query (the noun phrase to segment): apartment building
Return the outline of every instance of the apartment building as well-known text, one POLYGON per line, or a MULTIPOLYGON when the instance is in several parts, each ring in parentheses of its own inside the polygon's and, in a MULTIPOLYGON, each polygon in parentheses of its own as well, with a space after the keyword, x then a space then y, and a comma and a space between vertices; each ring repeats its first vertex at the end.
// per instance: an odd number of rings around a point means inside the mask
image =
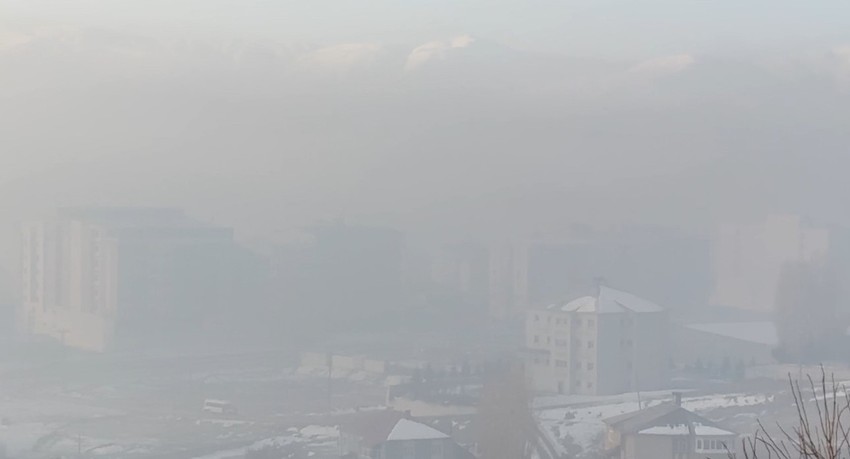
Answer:
POLYGON ((22 301, 19 317, 19 328, 27 334, 55 339, 66 346, 95 351, 104 351, 121 342, 134 346, 145 340, 165 340, 165 335, 185 333, 185 326, 200 326, 206 313, 216 308, 217 302, 228 301, 229 273, 235 246, 231 229, 206 226, 189 218, 178 209, 144 208, 87 208, 60 210, 52 220, 24 224, 22 230, 22 301))
POLYGON ((670 355, 668 345, 668 323, 666 311, 658 305, 634 295, 605 286, 600 286, 597 295, 581 297, 562 305, 555 304, 528 312, 526 323, 526 373, 533 390, 546 393, 600 395, 661 388, 667 381, 670 355))

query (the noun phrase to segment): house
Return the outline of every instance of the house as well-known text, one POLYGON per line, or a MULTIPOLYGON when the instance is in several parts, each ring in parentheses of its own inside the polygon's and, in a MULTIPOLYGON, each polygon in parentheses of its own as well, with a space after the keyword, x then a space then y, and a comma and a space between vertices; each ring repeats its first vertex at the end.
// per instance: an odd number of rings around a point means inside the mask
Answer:
POLYGON ((730 451, 733 455, 737 444, 737 434, 725 429, 710 421, 682 407, 680 394, 674 394, 674 401, 604 420, 608 428, 605 447, 609 458, 615 459, 728 459, 730 451))
POLYGON ((668 344, 668 320, 666 311, 661 306, 632 294, 601 285, 596 296, 585 296, 562 305, 556 304, 529 312, 526 323, 526 375, 534 391, 565 394, 600 395, 615 394, 639 390, 657 389, 666 385, 670 359, 670 348, 668 344))
POLYGON ((423 423, 410 419, 406 414, 390 411, 376 413, 370 416, 361 418, 340 427, 339 452, 341 457, 353 459, 472 459, 472 455, 456 443, 449 435, 423 423))

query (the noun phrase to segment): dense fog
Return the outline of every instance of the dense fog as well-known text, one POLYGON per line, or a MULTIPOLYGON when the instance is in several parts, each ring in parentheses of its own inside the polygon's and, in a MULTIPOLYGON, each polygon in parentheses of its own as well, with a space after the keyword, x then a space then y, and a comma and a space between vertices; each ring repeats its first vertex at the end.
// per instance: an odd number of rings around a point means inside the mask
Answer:
POLYGON ((810 449, 823 448, 816 438, 848 438, 843 419, 850 407, 842 382, 850 378, 850 211, 847 188, 850 133, 850 4, 834 1, 677 2, 669 0, 462 1, 0 0, 0 456, 13 458, 626 459, 751 457, 777 451, 754 435, 778 440, 808 420, 794 407, 836 399, 839 423, 819 423, 810 449))

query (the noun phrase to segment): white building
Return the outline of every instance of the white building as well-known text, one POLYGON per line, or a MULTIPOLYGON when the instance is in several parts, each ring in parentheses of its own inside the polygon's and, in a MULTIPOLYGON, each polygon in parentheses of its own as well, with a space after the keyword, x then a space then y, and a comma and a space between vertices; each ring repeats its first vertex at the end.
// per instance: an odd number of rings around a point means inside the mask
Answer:
POLYGON ((208 227, 192 221, 178 209, 133 209, 69 209, 60 211, 58 217, 50 221, 27 223, 22 226, 22 305, 19 316, 19 328, 28 334, 53 338, 67 346, 102 352, 110 347, 123 322, 126 332, 136 328, 140 333, 146 325, 155 324, 160 330, 169 328, 170 313, 193 301, 185 292, 199 289, 188 278, 190 268, 212 269, 212 263, 206 263, 198 254, 210 250, 220 258, 226 249, 233 246, 232 230, 208 227), (191 259, 199 261, 193 265, 187 262, 191 259))
POLYGON ((551 393, 599 395, 660 388, 667 382, 667 372, 670 360, 666 311, 658 305, 628 293, 602 286, 596 296, 581 297, 564 305, 552 305, 544 309, 530 311, 527 316, 526 329, 526 346, 529 351, 526 369, 531 385, 536 391, 551 393))

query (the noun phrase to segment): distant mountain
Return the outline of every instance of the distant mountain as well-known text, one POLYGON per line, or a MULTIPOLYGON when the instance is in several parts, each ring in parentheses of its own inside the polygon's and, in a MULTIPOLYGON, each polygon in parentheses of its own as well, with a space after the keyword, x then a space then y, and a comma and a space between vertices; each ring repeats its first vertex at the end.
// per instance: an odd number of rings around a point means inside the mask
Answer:
MULTIPOLYGON (((0 129, 4 150, 16 151, 15 161, 0 162, 0 217, 12 235, 20 218, 66 204, 174 204, 249 232, 266 232, 329 215, 370 216, 426 234, 523 234, 540 227, 562 227, 572 221, 621 220, 674 223, 704 228, 721 219, 774 210, 804 211, 844 219, 843 174, 850 116, 848 58, 839 48, 800 57, 787 53, 732 58, 681 53, 634 62, 610 62, 528 52, 476 37, 461 35, 420 43, 285 44, 265 41, 149 38, 105 30, 84 29, 0 35, 0 129)), ((14 247, 3 251, 15 259, 14 247)))

